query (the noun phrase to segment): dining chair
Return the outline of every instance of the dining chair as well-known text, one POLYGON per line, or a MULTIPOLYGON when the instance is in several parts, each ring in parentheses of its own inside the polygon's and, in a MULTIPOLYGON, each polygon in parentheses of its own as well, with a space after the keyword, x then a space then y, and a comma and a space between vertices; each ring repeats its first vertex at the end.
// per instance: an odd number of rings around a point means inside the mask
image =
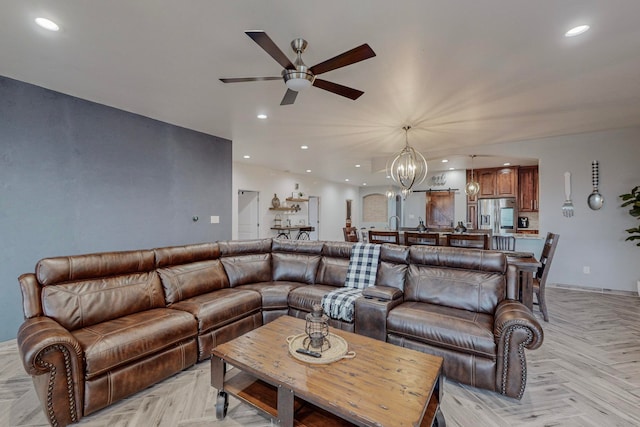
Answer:
POLYGON ((489 249, 489 236, 486 234, 447 234, 446 241, 448 246, 481 249, 489 249))
POLYGON ((399 244, 399 231, 385 231, 369 230, 369 243, 392 243, 399 244))
POLYGON ((439 233, 431 233, 409 232, 404 232, 404 245, 410 246, 411 245, 430 245, 435 246, 439 245, 439 233))
POLYGON ((543 315, 544 321, 548 322, 548 312, 545 297, 545 290, 546 282, 550 267, 560 235, 548 232, 539 261, 541 265, 538 269, 536 275, 533 279, 533 291, 536 296, 537 302, 543 315))
POLYGON ((346 242, 359 242, 357 228, 355 227, 343 227, 343 232, 344 238, 346 242))
POLYGON ((499 250, 511 251, 515 251, 515 236, 509 236, 493 235, 492 238, 492 249, 499 250))

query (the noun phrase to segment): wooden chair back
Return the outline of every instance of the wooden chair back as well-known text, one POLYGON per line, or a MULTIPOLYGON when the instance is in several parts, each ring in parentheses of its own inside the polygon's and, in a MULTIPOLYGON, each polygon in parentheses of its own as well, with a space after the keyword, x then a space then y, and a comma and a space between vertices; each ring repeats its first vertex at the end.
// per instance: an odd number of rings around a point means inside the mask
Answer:
POLYGON ((385 231, 369 230, 369 243, 392 243, 399 244, 399 231, 385 231))
POLYGON ((550 265, 554 256, 556 248, 559 238, 559 234, 555 234, 549 232, 546 237, 539 261, 541 264, 536 274, 536 278, 539 279, 541 289, 544 288, 548 274, 550 265))
POLYGON ((358 236, 358 232, 356 227, 343 227, 343 232, 345 241, 348 242, 357 242, 359 241, 358 236))
POLYGON ((430 245, 435 246, 439 245, 439 233, 430 233, 408 232, 404 232, 404 244, 408 246, 413 245, 430 245))
POLYGON ((481 249, 489 249, 489 236, 486 234, 449 234, 445 237, 447 237, 447 246, 481 249))
POLYGON ((515 251, 515 236, 507 236, 493 235, 492 238, 492 249, 501 250, 511 251, 515 251))

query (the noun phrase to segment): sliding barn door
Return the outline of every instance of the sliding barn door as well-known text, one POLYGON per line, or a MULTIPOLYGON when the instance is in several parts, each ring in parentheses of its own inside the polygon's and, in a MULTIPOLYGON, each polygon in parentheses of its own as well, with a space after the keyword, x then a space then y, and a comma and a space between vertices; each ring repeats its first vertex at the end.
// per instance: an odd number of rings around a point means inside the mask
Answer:
POLYGON ((446 191, 440 192, 429 192, 426 193, 426 224, 427 228, 448 228, 453 227, 454 222, 455 193, 446 191))

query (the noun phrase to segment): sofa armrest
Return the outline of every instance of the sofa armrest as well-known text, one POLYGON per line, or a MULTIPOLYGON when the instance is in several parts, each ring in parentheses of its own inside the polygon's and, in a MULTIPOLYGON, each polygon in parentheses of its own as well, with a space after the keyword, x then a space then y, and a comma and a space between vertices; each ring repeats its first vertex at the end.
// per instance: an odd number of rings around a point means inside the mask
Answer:
POLYGON ((17 339, 18 348, 25 370, 32 376, 35 390, 51 425, 65 426, 78 421, 82 416, 84 385, 83 351, 74 336, 54 320, 50 318, 41 316, 27 319, 19 328, 17 339))
POLYGON ((359 297, 355 303, 355 314, 354 329, 355 333, 386 342, 387 334, 386 322, 389 311, 403 302, 402 298, 390 300, 382 300, 375 298, 359 297))
POLYGON ((532 350, 541 346, 544 335, 541 326, 530 310, 519 301, 507 299, 501 302, 496 309, 494 321, 494 335, 498 346, 496 380, 497 388, 500 393, 507 396, 521 399, 525 389, 527 376, 527 368, 524 348, 532 350))
POLYGON ((376 299, 382 301, 390 301, 395 300, 401 298, 403 294, 402 290, 394 287, 388 286, 378 285, 364 288, 362 293, 365 298, 371 298, 376 299))

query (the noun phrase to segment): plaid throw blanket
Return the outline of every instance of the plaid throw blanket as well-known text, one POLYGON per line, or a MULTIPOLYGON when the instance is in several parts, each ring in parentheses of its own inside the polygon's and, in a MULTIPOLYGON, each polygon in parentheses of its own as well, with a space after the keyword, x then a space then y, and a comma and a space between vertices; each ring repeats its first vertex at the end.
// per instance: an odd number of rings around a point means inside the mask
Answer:
POLYGON ((345 284, 345 287, 334 290, 323 296, 322 303, 323 310, 330 318, 349 322, 353 322, 355 301, 361 295, 364 288, 374 285, 376 278, 380 249, 380 244, 360 243, 356 243, 352 248, 345 284))

